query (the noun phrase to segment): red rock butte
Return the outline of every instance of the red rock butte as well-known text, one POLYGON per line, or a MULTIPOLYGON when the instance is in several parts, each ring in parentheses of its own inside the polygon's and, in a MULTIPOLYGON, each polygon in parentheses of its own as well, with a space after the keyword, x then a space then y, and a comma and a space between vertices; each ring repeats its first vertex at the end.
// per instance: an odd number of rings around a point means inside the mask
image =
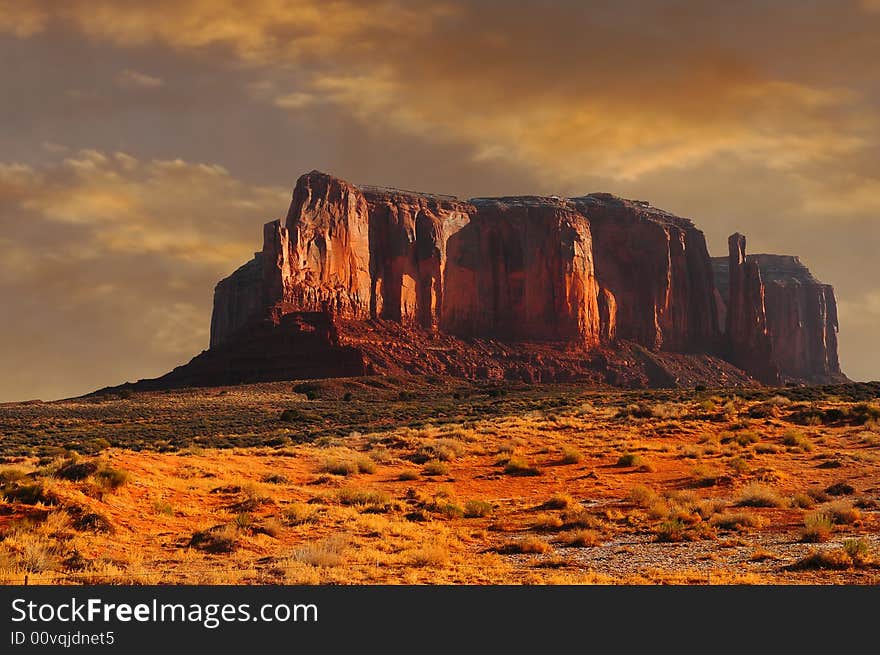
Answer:
POLYGON ((286 218, 265 224, 262 251, 216 286, 209 349, 163 377, 136 383, 143 388, 218 385, 303 378, 405 373, 528 381, 583 381, 632 387, 846 382, 838 364, 836 303, 832 287, 817 282, 796 257, 745 254, 745 236, 731 235, 728 257, 710 258, 704 235, 692 222, 641 202, 599 193, 570 198, 526 196, 470 199, 353 184, 314 170, 298 179, 286 218))

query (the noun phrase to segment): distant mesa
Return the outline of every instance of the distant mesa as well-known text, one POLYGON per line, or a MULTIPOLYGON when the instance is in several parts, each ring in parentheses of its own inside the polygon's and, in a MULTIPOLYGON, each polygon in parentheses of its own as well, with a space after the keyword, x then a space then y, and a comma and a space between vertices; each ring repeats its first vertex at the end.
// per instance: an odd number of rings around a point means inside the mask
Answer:
POLYGON ((570 198, 526 196, 470 199, 354 184, 314 170, 298 179, 286 218, 265 224, 262 251, 216 286, 209 349, 163 377, 134 384, 140 389, 218 385, 306 378, 403 373, 528 381, 575 381, 631 387, 728 386, 761 384, 846 382, 838 364, 836 303, 832 287, 818 282, 796 257, 745 253, 745 236, 733 234, 727 258, 710 258, 704 235, 692 222, 641 202, 599 193, 570 198))

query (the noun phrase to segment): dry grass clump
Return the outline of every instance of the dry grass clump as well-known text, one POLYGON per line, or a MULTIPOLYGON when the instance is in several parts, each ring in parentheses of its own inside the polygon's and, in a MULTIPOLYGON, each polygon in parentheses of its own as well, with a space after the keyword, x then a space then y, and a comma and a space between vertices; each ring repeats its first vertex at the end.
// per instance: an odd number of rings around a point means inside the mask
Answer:
POLYGON ((834 522, 829 515, 823 512, 811 512, 804 517, 804 527, 801 532, 800 541, 806 543, 820 543, 828 541, 833 533, 835 528, 834 522))
POLYGON ((542 508, 547 509, 564 510, 577 505, 577 502, 570 495, 563 493, 555 493, 553 496, 541 505, 542 508))
POLYGON ((813 450, 814 446, 811 440, 802 432, 793 428, 790 428, 783 433, 782 444, 792 449, 796 449, 806 452, 810 452, 813 450))
POLYGON ((115 468, 107 464, 100 464, 93 477, 97 481, 99 485, 106 489, 114 490, 125 484, 129 478, 129 473, 121 469, 115 468))
POLYGON ((337 567, 343 564, 345 552, 349 542, 348 538, 342 535, 335 535, 322 539, 302 544, 294 549, 291 555, 292 561, 303 563, 315 567, 337 567))
POLYGON ((601 527, 603 523, 601 519, 587 510, 582 508, 574 508, 562 512, 561 517, 563 521, 563 528, 568 530, 575 529, 592 529, 601 527))
POLYGON ((406 556, 408 564, 415 567, 433 567, 442 566, 448 563, 450 559, 449 549, 446 545, 438 543, 429 544, 409 552, 406 556))
POLYGON ((850 525, 855 523, 861 519, 861 513, 851 502, 840 500, 828 504, 823 510, 834 524, 839 525, 850 525))
POLYGON ((560 542, 571 547, 592 547, 601 544, 601 535, 598 531, 591 529, 576 529, 562 533, 559 537, 560 542))
POLYGON ((519 540, 506 543, 497 550, 502 554, 543 554, 551 551, 552 547, 547 541, 533 536, 528 536, 519 540))
POLYGON ((448 438, 438 438, 429 441, 421 446, 412 458, 417 463, 422 463, 432 460, 437 460, 445 462, 451 461, 462 456, 465 452, 465 447, 462 442, 456 439, 448 438))
POLYGON ((494 506, 488 502, 480 500, 468 500, 464 506, 464 518, 480 518, 488 516, 494 511, 494 506))
POLYGON ((768 525, 768 520, 764 518, 748 512, 726 512, 717 514, 710 519, 710 525, 726 530, 743 530, 751 528, 760 528, 768 525))
POLYGON ((625 453, 619 457, 616 463, 616 466, 621 467, 639 467, 647 463, 645 461, 640 455, 632 453, 625 453))
POLYGON ((571 446, 563 446, 562 453, 561 463, 568 465, 578 464, 583 461, 584 457, 583 453, 579 450, 571 446))
POLYGON ((399 474, 397 479, 400 481, 414 481, 419 479, 419 472, 413 469, 406 469, 399 474))
POLYGON ((761 483, 753 483, 748 485, 741 490, 736 504, 740 506, 753 507, 768 507, 777 508, 782 507, 786 504, 784 499, 773 489, 761 483))
POLYGON ((444 461, 438 460, 432 460, 425 463, 422 470, 422 473, 427 476, 436 476, 447 475, 449 471, 449 467, 444 461))
POLYGON ((552 531, 557 530, 564 525, 564 521, 560 516, 552 514, 544 513, 536 516, 532 524, 532 529, 540 531, 552 531))
POLYGON ((319 472, 342 476, 348 476, 360 473, 373 474, 376 470, 375 462, 368 457, 353 453, 346 455, 327 456, 322 462, 319 468, 319 472))
POLYGON ((812 550, 804 557, 788 567, 791 570, 807 570, 816 569, 845 570, 853 568, 864 568, 876 566, 876 562, 870 555, 870 547, 864 539, 857 540, 853 539, 846 541, 843 548, 838 548, 818 550, 812 550))
POLYGON ((374 490, 354 488, 344 488, 337 491, 336 497, 339 503, 343 505, 378 510, 387 510, 391 504, 391 497, 386 493, 379 490, 374 490))
POLYGON ((519 457, 511 457, 504 466, 504 473, 508 475, 517 476, 536 476, 541 474, 540 470, 523 459, 519 457))
POLYGON ((286 507, 282 512, 282 520, 286 525, 295 526, 310 523, 317 523, 320 517, 319 512, 313 505, 295 502, 286 507))
POLYGON ((807 493, 798 492, 791 497, 791 503, 793 507, 804 509, 810 509, 814 507, 816 503, 815 499, 807 493))
POLYGON ((630 489, 628 496, 629 502, 641 507, 646 508, 650 506, 660 499, 659 493, 648 487, 643 485, 636 485, 630 489))
POLYGON ((204 551, 213 554, 223 554, 232 553, 236 548, 238 544, 239 532, 238 527, 234 524, 217 525, 207 530, 196 531, 192 536, 189 542, 189 547, 204 551))

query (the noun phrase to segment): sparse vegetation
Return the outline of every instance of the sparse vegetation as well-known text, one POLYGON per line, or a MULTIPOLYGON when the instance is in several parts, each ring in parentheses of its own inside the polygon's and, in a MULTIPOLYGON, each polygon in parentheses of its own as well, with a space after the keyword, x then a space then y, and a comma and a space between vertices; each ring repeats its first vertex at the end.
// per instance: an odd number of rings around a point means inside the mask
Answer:
POLYGON ((5 407, 0 422, 0 582, 100 583, 301 584, 476 582, 705 582, 705 562, 712 562, 712 580, 763 582, 863 582, 873 578, 858 570, 877 566, 872 539, 878 528, 876 488, 880 438, 867 406, 876 404, 880 386, 852 385, 832 388, 742 389, 710 396, 689 390, 599 391, 581 386, 433 381, 444 390, 434 393, 423 379, 378 377, 307 381, 304 393, 291 394, 292 383, 146 394, 5 407), (832 553, 786 569, 804 550, 799 538, 832 553), (808 427, 799 420, 809 412, 819 418, 808 427), (650 561, 652 566, 636 571, 633 562, 650 561), (680 543, 668 548, 649 541, 680 543))
POLYGON ((834 523, 830 516, 823 512, 813 512, 806 515, 804 519, 804 528, 801 532, 801 541, 805 543, 821 543, 829 540, 834 530, 834 523))
POLYGON ((786 501, 773 489, 761 483, 752 483, 741 490, 737 501, 737 505, 747 507, 783 507, 786 501))
POLYGON ((540 475, 540 470, 536 467, 530 464, 525 460, 518 457, 511 457, 504 466, 504 472, 509 475, 518 476, 533 476, 540 475))

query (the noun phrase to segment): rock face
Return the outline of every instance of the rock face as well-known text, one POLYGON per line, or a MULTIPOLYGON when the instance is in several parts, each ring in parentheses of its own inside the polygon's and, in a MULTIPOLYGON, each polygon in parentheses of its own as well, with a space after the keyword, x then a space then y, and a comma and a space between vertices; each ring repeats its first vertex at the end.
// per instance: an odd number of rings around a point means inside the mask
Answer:
POLYGON ((704 235, 692 222, 641 202, 598 193, 572 198, 523 196, 472 200, 379 187, 359 187, 315 170, 298 179, 286 218, 265 224, 263 250, 216 287, 210 351, 200 356, 201 380, 223 368, 227 379, 254 377, 241 369, 241 360, 267 368, 266 377, 336 375, 341 371, 400 371, 528 380, 590 379, 619 384, 738 384, 750 377, 772 385, 788 379, 819 381, 842 379, 837 362, 836 309, 832 288, 817 282, 796 258, 745 255, 745 238, 731 236, 728 258, 710 259, 704 235), (259 354, 258 339, 268 339, 265 351, 284 364, 275 367, 259 354), (322 364, 307 365, 308 351, 322 364), (298 335, 283 340, 273 330, 298 335), (721 362, 712 355, 723 356, 736 367, 721 362))
POLYGON ((607 194, 590 194, 571 201, 589 220, 593 236, 596 273, 604 295, 602 334, 634 341, 653 350, 710 352, 717 348, 720 338, 710 260, 704 235, 688 220, 657 209, 642 201, 630 201, 607 194))
POLYGON ((729 248, 727 288, 726 327, 729 360, 757 379, 767 384, 779 384, 781 380, 779 370, 773 356, 773 349, 767 325, 764 288, 759 268, 756 262, 747 260, 745 254, 746 238, 737 232, 730 236, 728 243, 729 248))
POLYGON ((583 346, 596 346, 599 342, 598 284, 595 277, 592 240, 589 221, 565 202, 549 199, 518 197, 472 200, 471 221, 447 241, 447 261, 441 326, 444 331, 461 336, 489 336, 499 338, 573 341, 583 346))
POLYGON ((215 288, 210 333, 210 347, 213 348, 228 340, 231 336, 245 327, 249 320, 263 308, 263 252, 255 253, 253 259, 219 282, 215 288))
POLYGON ((730 258, 712 258, 719 292, 727 307, 730 359, 758 378, 772 383, 780 380, 822 383, 831 383, 845 380, 838 363, 837 340, 838 327, 836 301, 832 286, 817 281, 797 257, 765 254, 745 255, 745 239, 740 235, 732 235, 731 248, 736 243, 738 253, 731 252, 730 258), (736 288, 737 275, 730 273, 737 268, 747 270, 749 288, 743 300, 742 287, 736 288), (749 355, 749 348, 755 348, 758 343, 759 356, 749 355), (745 361, 748 356, 753 360, 749 366, 745 361), (751 337, 742 336, 750 331, 751 337), (742 263, 734 266, 742 258, 742 263))

